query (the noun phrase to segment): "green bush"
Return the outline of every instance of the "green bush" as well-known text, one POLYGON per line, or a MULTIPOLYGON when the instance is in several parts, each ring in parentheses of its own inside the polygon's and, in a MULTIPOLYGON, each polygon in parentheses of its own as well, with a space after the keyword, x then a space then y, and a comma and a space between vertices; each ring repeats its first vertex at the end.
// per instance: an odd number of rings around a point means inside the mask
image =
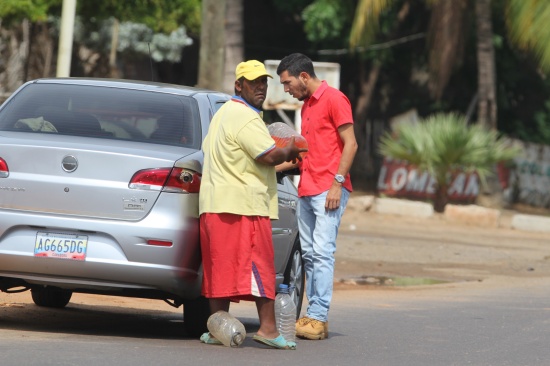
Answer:
POLYGON ((464 117, 458 114, 452 113, 448 114, 435 114, 415 124, 400 124, 393 133, 386 133, 381 139, 379 147, 380 153, 389 158, 406 161, 422 170, 427 170, 434 178, 436 182, 436 188, 434 206, 435 212, 442 212, 447 202, 447 191, 450 181, 450 172, 458 170, 477 173, 481 181, 485 186, 488 175, 492 174, 494 165, 498 162, 504 162, 512 160, 519 152, 518 148, 511 145, 509 141, 499 136, 498 132, 484 129, 481 125, 468 125, 464 117))

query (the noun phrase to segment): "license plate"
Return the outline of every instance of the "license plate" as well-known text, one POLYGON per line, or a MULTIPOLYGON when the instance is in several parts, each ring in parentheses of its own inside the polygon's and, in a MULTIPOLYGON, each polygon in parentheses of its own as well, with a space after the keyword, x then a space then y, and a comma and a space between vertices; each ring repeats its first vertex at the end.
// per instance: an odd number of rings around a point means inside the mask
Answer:
POLYGON ((34 251, 34 256, 39 257, 47 257, 65 259, 84 261, 86 256, 88 240, 88 236, 84 235, 56 233, 42 232, 37 232, 34 251))

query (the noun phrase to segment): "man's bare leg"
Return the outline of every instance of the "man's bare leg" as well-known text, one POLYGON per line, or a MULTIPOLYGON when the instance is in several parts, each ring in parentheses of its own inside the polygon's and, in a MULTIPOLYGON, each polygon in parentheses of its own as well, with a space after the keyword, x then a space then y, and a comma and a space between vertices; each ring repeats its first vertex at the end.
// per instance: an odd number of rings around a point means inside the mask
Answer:
POLYGON ((230 300, 226 299, 210 298, 209 301, 211 313, 212 314, 220 310, 228 312, 230 304, 230 300))
POLYGON ((258 335, 268 339, 273 339, 279 336, 279 333, 277 329, 276 324, 274 306, 274 300, 266 298, 256 297, 255 300, 256 305, 260 322, 260 327, 257 333, 258 335))
MULTIPOLYGON (((225 299, 217 299, 209 299, 209 303, 211 312, 213 314, 218 311, 222 310, 228 312, 229 308, 230 301, 225 299)), ((204 343, 211 344, 221 344, 221 342, 214 337, 210 332, 206 332, 200 337, 200 341, 204 343)))

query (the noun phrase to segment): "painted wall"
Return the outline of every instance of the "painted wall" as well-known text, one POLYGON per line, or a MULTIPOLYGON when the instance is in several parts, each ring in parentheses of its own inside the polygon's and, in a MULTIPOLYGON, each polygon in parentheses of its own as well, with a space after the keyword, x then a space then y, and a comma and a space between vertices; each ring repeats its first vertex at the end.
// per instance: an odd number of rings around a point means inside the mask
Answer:
MULTIPOLYGON (((511 140, 515 144, 521 147, 522 153, 510 164, 498 164, 496 170, 503 193, 503 198, 506 203, 523 203, 535 207, 550 208, 550 146, 529 143, 518 140, 511 140)), ((435 180, 426 172, 422 172, 405 162, 385 159, 380 171, 377 187, 380 194, 392 197, 399 197, 415 199, 433 199, 435 180)), ((448 191, 450 202, 463 203, 474 203, 480 191, 480 183, 477 175, 457 171, 448 191)))
POLYGON ((530 143, 514 140, 514 142, 522 147, 523 154, 515 158, 513 166, 508 168, 509 172, 505 167, 503 174, 504 181, 507 178, 508 183, 505 189, 505 197, 510 202, 519 202, 538 207, 550 208, 550 146, 530 143))
MULTIPOLYGON (((428 172, 419 170, 415 167, 408 164, 406 162, 393 160, 385 158, 381 168, 377 186, 379 193, 391 197, 398 197, 418 199, 431 199, 434 195, 435 180, 428 172)), ((451 202, 471 203, 475 201, 480 191, 478 175, 464 172, 456 171, 448 190, 449 200, 451 202)))

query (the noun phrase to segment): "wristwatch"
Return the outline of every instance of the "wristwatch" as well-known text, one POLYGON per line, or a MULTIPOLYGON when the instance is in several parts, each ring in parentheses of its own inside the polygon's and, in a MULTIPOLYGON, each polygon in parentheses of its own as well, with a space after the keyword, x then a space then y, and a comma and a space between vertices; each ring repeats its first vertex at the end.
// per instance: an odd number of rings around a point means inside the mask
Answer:
POLYGON ((336 174, 334 178, 335 178, 335 179, 338 183, 343 184, 345 181, 346 180, 344 176, 340 174, 336 174))

